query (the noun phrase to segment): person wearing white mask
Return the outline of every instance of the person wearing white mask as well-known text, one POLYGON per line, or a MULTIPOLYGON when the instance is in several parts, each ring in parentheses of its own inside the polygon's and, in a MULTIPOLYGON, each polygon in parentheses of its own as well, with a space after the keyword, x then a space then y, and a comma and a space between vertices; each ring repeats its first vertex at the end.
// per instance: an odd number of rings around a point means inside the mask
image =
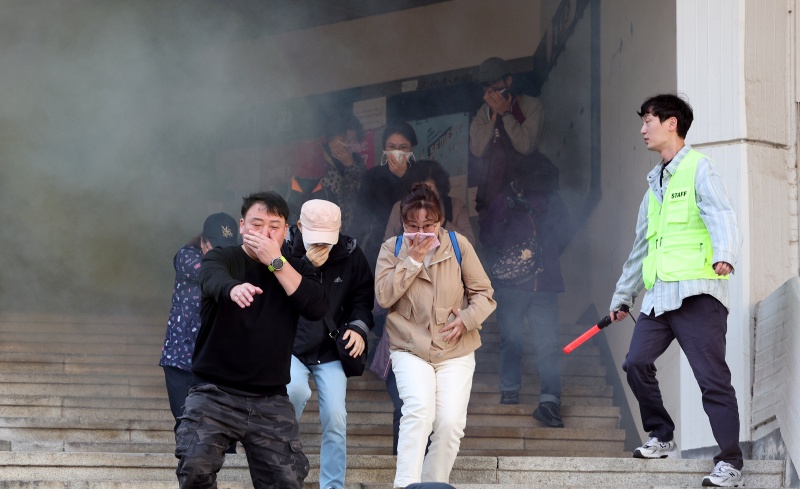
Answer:
POLYGON ((438 196, 423 183, 417 183, 401 202, 404 235, 390 238, 382 244, 376 268, 375 291, 378 304, 389 310, 386 325, 390 346, 392 368, 403 404, 397 453, 397 466, 393 487, 404 488, 414 483, 425 482, 447 483, 463 437, 475 363, 474 351, 481 345, 479 329, 496 306, 490 281, 469 241, 455 231, 451 236, 441 225, 443 214, 438 196))
POLYGON ((383 134, 381 164, 367 171, 361 186, 357 201, 355 217, 352 228, 354 237, 358 239, 372 269, 374 269, 386 224, 394 204, 404 196, 410 185, 408 170, 415 160, 413 149, 417 144, 417 138, 414 129, 407 122, 397 121, 388 123, 383 134))
POLYGON ((366 259, 354 239, 340 233, 342 218, 340 207, 328 201, 315 199, 307 201, 302 207, 299 221, 291 242, 291 256, 306 261, 318 269, 330 304, 329 311, 323 319, 312 321, 301 317, 298 323, 291 361, 291 380, 286 389, 299 421, 310 395, 309 376, 313 376, 318 391, 319 415, 322 432, 320 451, 320 489, 345 488, 346 458, 346 412, 345 399, 348 375, 360 375, 345 368, 337 346, 336 335, 331 332, 341 330, 350 357, 358 358, 366 348, 366 336, 373 325, 374 279, 366 259))

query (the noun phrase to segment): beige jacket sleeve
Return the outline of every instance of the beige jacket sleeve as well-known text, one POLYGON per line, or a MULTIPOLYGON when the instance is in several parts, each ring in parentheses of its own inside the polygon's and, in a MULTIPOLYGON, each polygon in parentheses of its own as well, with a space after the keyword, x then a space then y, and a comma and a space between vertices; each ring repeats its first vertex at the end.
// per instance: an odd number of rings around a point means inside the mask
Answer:
POLYGON ((416 265, 404 251, 398 256, 394 256, 395 239, 388 239, 382 245, 378 257, 375 270, 375 296, 378 304, 387 309, 394 305, 406 292, 420 272, 424 273, 422 264, 416 265))
POLYGON ((484 103, 480 108, 470 124, 469 145, 470 152, 475 156, 480 157, 484 156, 487 148, 494 134, 494 124, 489 115, 490 111, 488 105, 484 103))
POLYGON ((526 155, 535 152, 538 148, 543 120, 543 112, 542 105, 538 98, 523 96, 519 96, 518 98, 521 109, 525 117, 525 121, 521 124, 518 123, 511 113, 503 116, 503 121, 505 129, 515 149, 520 153, 526 155))

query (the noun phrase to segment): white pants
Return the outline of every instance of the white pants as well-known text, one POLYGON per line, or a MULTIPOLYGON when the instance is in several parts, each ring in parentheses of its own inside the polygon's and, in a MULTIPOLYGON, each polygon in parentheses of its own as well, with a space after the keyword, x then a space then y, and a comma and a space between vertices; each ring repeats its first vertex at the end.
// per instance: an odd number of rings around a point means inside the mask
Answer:
POLYGON ((475 367, 474 352, 462 357, 451 359, 434 365, 409 352, 392 351, 390 356, 399 394, 403 402, 398 445, 397 465, 394 487, 405 487, 413 483, 424 482, 440 482, 447 483, 458 452, 466 423, 467 410, 475 367), (425 452, 429 434, 432 441, 426 456, 425 452))

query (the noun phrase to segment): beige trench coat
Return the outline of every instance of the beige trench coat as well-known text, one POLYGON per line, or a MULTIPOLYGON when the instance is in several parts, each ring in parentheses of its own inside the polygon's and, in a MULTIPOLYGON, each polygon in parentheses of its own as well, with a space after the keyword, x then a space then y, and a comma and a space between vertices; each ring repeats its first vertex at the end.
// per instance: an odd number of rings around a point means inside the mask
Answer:
POLYGON ((478 258, 473 247, 466 238, 456 233, 457 239, 462 256, 462 262, 459 266, 447 231, 440 228, 437 235, 441 245, 436 249, 429 265, 415 266, 407 255, 408 241, 404 242, 398 256, 394 255, 396 237, 389 238, 382 245, 376 266, 375 288, 377 303, 388 310, 386 326, 390 342, 390 349, 394 351, 408 351, 431 363, 464 356, 481 346, 479 331, 483 322, 496 307, 491 283, 478 258), (446 334, 438 331, 448 323, 451 308, 459 309, 467 331, 459 340, 448 344, 443 339, 446 334))

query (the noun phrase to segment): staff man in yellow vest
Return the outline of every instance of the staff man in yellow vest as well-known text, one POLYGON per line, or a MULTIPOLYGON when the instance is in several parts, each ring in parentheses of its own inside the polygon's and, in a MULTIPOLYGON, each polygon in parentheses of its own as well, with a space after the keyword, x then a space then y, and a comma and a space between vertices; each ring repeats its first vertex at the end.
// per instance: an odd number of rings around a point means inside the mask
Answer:
POLYGON ((636 297, 646 288, 640 313, 623 367, 629 384, 638 401, 644 430, 649 432, 650 439, 632 453, 635 458, 662 458, 678 455, 678 449, 673 439, 674 423, 664 406, 656 375, 655 361, 676 338, 684 352, 702 391, 702 402, 721 452, 714 457, 715 469, 701 481, 703 486, 722 487, 737 487, 745 485, 741 473, 743 458, 739 442, 739 413, 730 371, 725 359, 727 320, 729 300, 728 280, 741 242, 736 216, 719 171, 711 159, 684 143, 693 119, 692 107, 678 96, 666 94, 646 99, 638 113, 643 122, 641 133, 647 148, 660 154, 662 160, 647 176, 649 187, 639 208, 634 245, 616 287, 610 306, 610 317, 616 322, 628 317, 620 308, 625 305, 631 308, 636 297))

